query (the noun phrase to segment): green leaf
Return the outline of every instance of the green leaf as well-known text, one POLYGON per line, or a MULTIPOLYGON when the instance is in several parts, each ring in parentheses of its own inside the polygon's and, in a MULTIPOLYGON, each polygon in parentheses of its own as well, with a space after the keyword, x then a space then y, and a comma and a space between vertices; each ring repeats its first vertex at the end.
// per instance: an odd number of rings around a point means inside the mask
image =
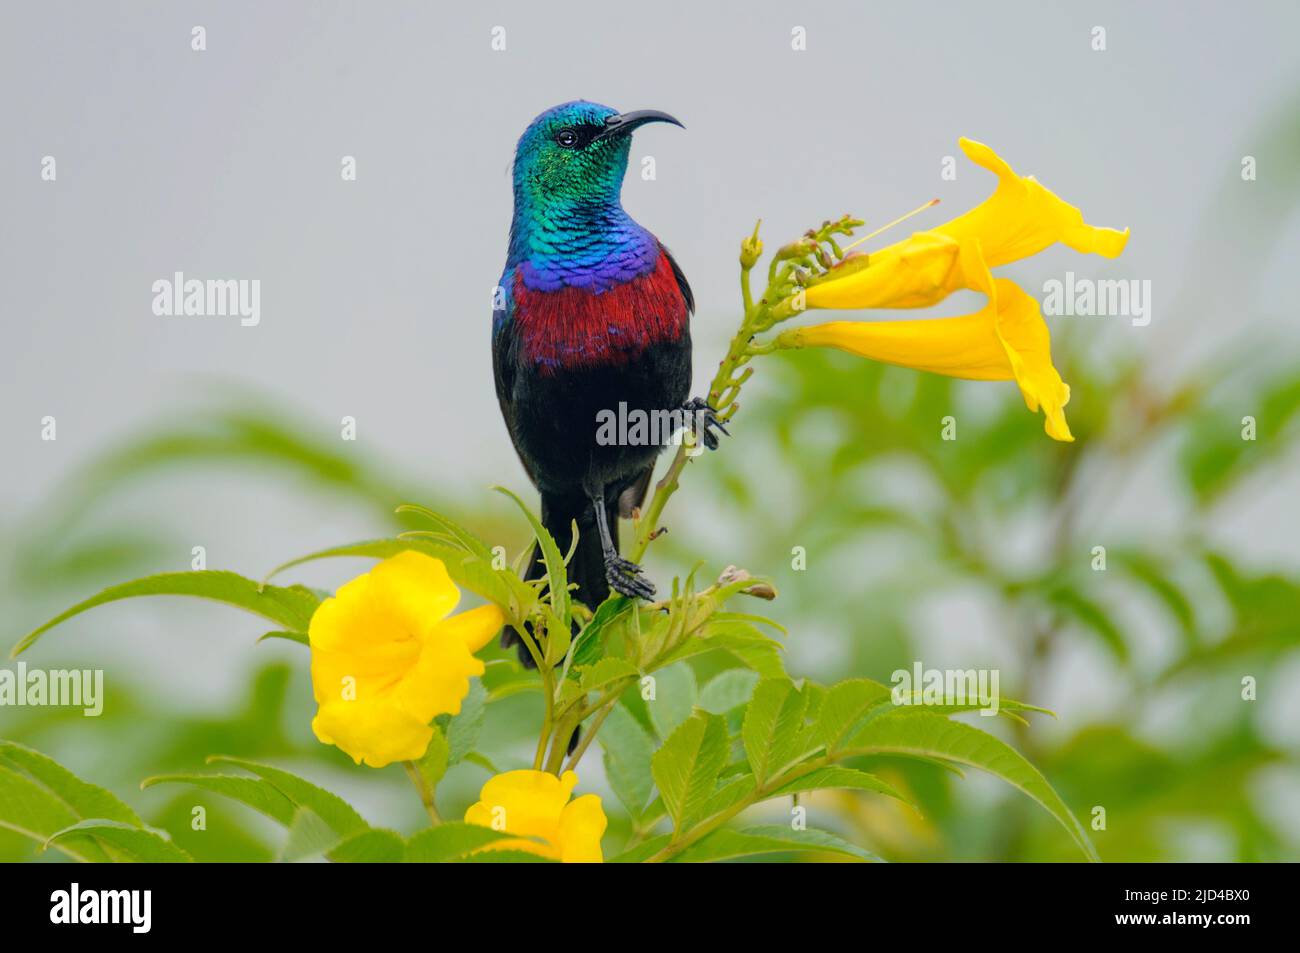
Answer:
POLYGON ((777 797, 791 795, 806 791, 828 789, 846 789, 870 791, 908 802, 907 798, 890 785, 874 775, 855 769, 839 766, 829 766, 810 772, 771 792, 770 797, 777 797))
POLYGON ((330 861, 345 863, 389 863, 400 862, 404 859, 406 848, 406 841, 394 831, 376 828, 358 832, 343 840, 327 854, 330 861))
POLYGON ((786 852, 831 852, 867 861, 880 861, 875 855, 835 835, 815 829, 796 831, 784 825, 762 825, 739 830, 721 829, 708 835, 676 857, 676 862, 707 862, 746 856, 786 852))
POLYGON ((52 792, 81 818, 101 818, 139 827, 144 823, 131 808, 106 789, 82 780, 52 759, 28 747, 7 741, 0 741, 0 759, 18 767, 52 792))
POLYGON ((1197 648, 1181 657, 1161 676, 1162 680, 1186 671, 1232 660, 1238 666, 1243 659, 1266 660, 1300 646, 1300 626, 1295 622, 1300 616, 1300 583, 1281 574, 1271 573, 1256 575, 1244 573, 1222 554, 1207 552, 1202 555, 1232 610, 1231 626, 1227 637, 1197 648))
POLYGON ((93 835, 96 839, 112 846, 119 854, 132 861, 158 863, 192 862, 192 857, 156 831, 106 819, 86 819, 56 832, 49 837, 48 845, 56 845, 61 839, 87 834, 93 835))
MULTIPOLYGON (((892 711, 902 714, 913 713, 927 713, 943 715, 977 711, 982 712, 991 711, 991 699, 988 704, 977 697, 978 691, 966 694, 966 700, 961 702, 941 703, 926 702, 924 690, 901 693, 901 697, 911 696, 911 703, 894 704, 892 691, 889 699, 873 707, 868 713, 868 719, 892 711)), ((997 702, 997 714, 1005 716, 1024 724, 1029 724, 1018 712, 1034 712, 1056 717, 1055 711, 1042 707, 1031 705, 1012 699, 998 697, 997 702)))
POLYGON ((610 685, 626 678, 639 676, 639 670, 625 659, 606 657, 582 672, 580 683, 583 692, 595 692, 604 690, 610 685))
POLYGON ((1040 804, 1068 831, 1080 848, 1091 861, 1098 858, 1085 830, 1039 771, 1015 750, 997 738, 968 725, 926 712, 891 712, 873 720, 854 736, 848 747, 855 754, 891 754, 945 759, 980 768, 1001 778, 1040 804))
POLYGON ((652 759, 652 773, 667 811, 678 831, 682 830, 691 822, 713 793, 719 773, 725 764, 728 752, 728 739, 725 724, 721 717, 707 712, 697 712, 676 729, 652 759))
POLYGON ((656 854, 671 841, 672 835, 668 834, 663 834, 652 837, 616 856, 608 859, 608 863, 641 863, 656 854))
MULTIPOLYGON (((55 794, 35 781, 0 764, 0 827, 13 831, 43 845, 55 834, 79 822, 82 818, 55 794)), ((91 862, 107 862, 112 860, 90 834, 66 837, 53 845, 76 860, 91 862)))
POLYGON ((785 675, 781 644, 765 635, 755 625, 741 617, 733 617, 728 613, 729 618, 720 621, 717 617, 711 619, 666 658, 664 662, 674 662, 712 651, 725 651, 746 667, 765 677, 781 677, 785 675))
POLYGON ((1300 377, 1293 365, 1261 381, 1252 380, 1248 392, 1224 395, 1214 404, 1202 409, 1193 420, 1181 448, 1180 460, 1184 474, 1200 503, 1205 504, 1224 494, 1264 463, 1277 457, 1292 445, 1287 436, 1300 410, 1300 377), (1248 409, 1257 422, 1256 440, 1242 440, 1242 407, 1248 409))
POLYGON ((1129 657, 1128 647, 1123 634, 1104 608, 1073 588, 1066 586, 1054 588, 1047 596, 1052 605, 1061 610, 1085 628, 1095 633, 1119 661, 1127 661, 1129 657))
POLYGON ((525 503, 513 492, 498 485, 494 489, 513 500, 529 522, 540 547, 547 573, 550 601, 556 624, 556 631, 564 631, 567 636, 570 619, 570 611, 567 572, 564 559, 554 539, 525 503))
POLYGON ((650 767, 654 751, 654 741, 627 708, 620 704, 615 706, 607 717, 597 737, 604 750, 604 765, 608 782, 616 795, 633 818, 641 818, 652 791, 654 782, 650 767))
POLYGON ((487 692, 478 680, 471 680, 469 693, 462 701, 460 713, 450 719, 446 726, 448 749, 448 765, 456 765, 476 748, 486 714, 487 692))
POLYGON ((769 639, 758 641, 725 634, 705 643, 727 652, 748 668, 753 670, 763 677, 783 677, 786 673, 780 645, 769 639))
POLYGON ((890 699, 890 690, 884 685, 869 679, 862 678, 842 681, 829 688, 819 710, 816 726, 820 741, 824 744, 828 752, 834 752, 842 742, 871 710, 890 699))
POLYGON ((141 782, 142 789, 160 784, 185 783, 235 800, 271 818, 287 828, 292 824, 296 809, 295 804, 270 782, 261 779, 237 775, 185 773, 150 777, 141 782))
POLYGON ((488 693, 488 701, 492 702, 524 692, 541 691, 541 681, 536 669, 526 669, 513 659, 496 659, 486 663, 484 675, 479 678, 488 693))
POLYGON ((488 758, 479 752, 470 752, 464 756, 464 762, 476 765, 482 768, 492 776, 503 772, 488 758))
MULTIPOLYGON (((788 630, 780 622, 760 614, 724 611, 717 611, 710 617, 709 622, 716 628, 726 628, 734 624, 741 623, 752 624, 756 629, 760 626, 767 626, 784 635, 788 634, 788 630)), ((740 589, 751 583, 755 580, 751 580, 747 583, 740 583, 740 589)))
POLYGON ((366 821, 342 798, 286 771, 265 764, 227 756, 213 756, 208 759, 209 763, 228 763, 244 769, 262 778, 276 788, 299 808, 308 808, 321 818, 336 834, 345 837, 370 827, 366 821))
POLYGON ((91 820, 103 825, 119 825, 133 829, 143 829, 142 821, 132 809, 107 790, 84 781, 44 754, 13 742, 0 741, 0 826, 20 833, 45 847, 59 834, 53 846, 77 860, 107 862, 126 855, 128 851, 115 845, 118 836, 99 838, 88 829, 76 828, 81 822, 91 820))
POLYGON ((683 663, 663 668, 653 673, 654 683, 654 697, 646 701, 651 722, 661 739, 669 737, 675 729, 689 718, 695 706, 697 694, 695 675, 690 666, 683 663))
POLYGON ((142 596, 176 595, 201 597, 229 604, 262 616, 290 631, 306 632, 313 614, 320 600, 307 589, 299 586, 284 588, 271 586, 261 587, 255 582, 232 572, 206 570, 202 571, 165 573, 110 587, 67 610, 26 635, 13 648, 11 656, 15 657, 35 643, 42 634, 57 625, 94 607, 124 599, 142 596))
POLYGON ((769 777, 775 775, 798 755, 803 733, 803 721, 808 699, 807 695, 797 690, 788 678, 770 678, 759 681, 747 708, 741 732, 747 758, 756 781, 761 784, 769 777))
POLYGON ((553 667, 558 666, 566 660, 572 641, 572 628, 570 624, 557 622, 553 614, 545 622, 544 659, 548 666, 553 667))
POLYGON ((1113 561, 1134 579, 1144 585, 1163 604, 1179 625, 1185 645, 1189 647, 1195 646, 1198 640, 1198 627, 1195 608, 1183 592, 1171 579, 1162 560, 1152 555, 1136 550, 1126 550, 1113 554, 1113 561))
POLYGON ((699 707, 718 714, 723 714, 746 703, 750 698, 759 679, 758 673, 748 669, 729 669, 722 672, 706 683, 700 693, 699 707))
POLYGON ((552 859, 533 853, 516 849, 497 849, 469 855, 461 858, 461 862, 478 864, 483 863, 491 864, 498 863, 556 863, 552 859))
POLYGON ((754 777, 747 773, 727 781, 712 794, 698 812, 699 818, 709 818, 729 810, 752 797, 757 787, 754 777))
POLYGON ((294 862, 325 854, 340 843, 341 837, 313 811, 308 808, 297 808, 288 830, 288 837, 282 850, 280 858, 281 862, 294 862))
POLYGON ((416 504, 403 504, 396 509, 398 513, 410 513, 418 515, 435 524, 442 536, 446 537, 449 542, 484 561, 490 562, 493 557, 491 549, 481 538, 460 524, 440 513, 416 504))
POLYGON ((424 755, 417 763, 417 767, 431 790, 435 790, 447 771, 450 763, 450 746, 441 726, 434 724, 433 729, 433 734, 424 755))
POLYGON ((427 863, 445 862, 465 859, 470 853, 496 841, 517 836, 486 827, 457 822, 447 822, 418 833, 407 842, 404 860, 408 862, 427 863))
POLYGON ((310 639, 306 633, 283 631, 276 630, 264 633, 258 640, 259 643, 270 640, 285 640, 294 642, 306 646, 310 646, 310 639))
POLYGON ((629 614, 633 607, 633 602, 626 597, 619 595, 611 595, 596 610, 591 620, 582 629, 577 638, 571 654, 570 666, 579 668, 591 665, 601 658, 606 632, 610 629, 624 616, 629 614))

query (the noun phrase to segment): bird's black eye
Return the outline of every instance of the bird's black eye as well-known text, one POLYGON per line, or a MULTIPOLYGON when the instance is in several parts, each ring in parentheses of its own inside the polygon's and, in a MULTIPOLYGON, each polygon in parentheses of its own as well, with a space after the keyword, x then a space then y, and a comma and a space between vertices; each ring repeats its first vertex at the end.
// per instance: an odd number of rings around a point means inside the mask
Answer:
POLYGON ((570 127, 563 127, 555 135, 555 140, 562 148, 573 148, 578 145, 580 138, 576 130, 570 127))

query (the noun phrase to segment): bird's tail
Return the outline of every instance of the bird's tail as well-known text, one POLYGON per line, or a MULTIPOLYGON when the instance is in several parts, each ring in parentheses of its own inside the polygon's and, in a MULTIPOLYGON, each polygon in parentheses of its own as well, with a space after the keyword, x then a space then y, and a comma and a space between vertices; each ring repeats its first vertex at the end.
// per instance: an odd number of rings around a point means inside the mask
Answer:
MULTIPOLYGON (((576 586, 573 596, 593 610, 608 597, 610 590, 606 577, 603 550, 592 504, 588 501, 575 502, 542 494, 541 522, 555 540, 561 553, 566 555, 573 546, 572 533, 574 521, 578 527, 578 544, 568 565, 568 581, 576 586)), ((525 580, 542 578, 547 573, 539 547, 535 544, 525 572, 525 580)), ((519 659, 525 667, 534 667, 533 659, 514 631, 506 628, 502 641, 505 646, 518 643, 519 659)), ((607 504, 607 520, 614 545, 618 548, 618 502, 614 500, 607 504)))

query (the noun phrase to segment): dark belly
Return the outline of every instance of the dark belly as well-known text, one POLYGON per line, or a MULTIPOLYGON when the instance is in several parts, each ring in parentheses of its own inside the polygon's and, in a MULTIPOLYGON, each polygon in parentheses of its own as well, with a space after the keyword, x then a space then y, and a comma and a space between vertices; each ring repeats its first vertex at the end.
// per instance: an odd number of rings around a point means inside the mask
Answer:
POLYGON ((675 413, 688 398, 691 374, 690 337, 685 333, 679 341, 652 345, 619 366, 567 369, 558 373, 547 368, 525 365, 518 370, 514 389, 512 437, 535 483, 543 493, 562 495, 597 492, 616 493, 636 479, 651 464, 669 440, 675 413))

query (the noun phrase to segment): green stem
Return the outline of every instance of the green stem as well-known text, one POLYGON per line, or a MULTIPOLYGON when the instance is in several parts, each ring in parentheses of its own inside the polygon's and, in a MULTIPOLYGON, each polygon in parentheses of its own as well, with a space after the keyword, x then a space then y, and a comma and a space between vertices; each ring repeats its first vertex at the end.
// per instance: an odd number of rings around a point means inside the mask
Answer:
POLYGON ((554 682, 551 670, 539 665, 539 669, 543 684, 543 692, 545 707, 543 721, 535 754, 533 766, 533 770, 542 770, 548 744, 552 732, 554 715, 554 682))
POLYGON ((543 666, 543 655, 537 643, 528 632, 525 625, 520 624, 512 626, 521 641, 525 646, 533 660, 536 667, 540 670, 543 666))
POLYGON ((559 776, 570 739, 580 723, 580 719, 571 715, 557 720, 551 743, 549 756, 546 760, 545 771, 559 776))
POLYGON ((680 475, 688 459, 685 444, 679 446, 667 471, 656 485, 654 495, 647 510, 642 516, 634 545, 630 557, 633 562, 640 563, 650 543, 658 534, 657 529, 660 517, 668 500, 677 489, 680 475))
POLYGON ((762 785, 757 786, 749 797, 701 822, 647 859, 646 863, 661 863, 677 855, 723 825, 748 808, 771 796, 771 793, 807 774, 831 763, 834 759, 827 754, 802 763, 762 785))
POLYGON ((595 737, 600 728, 617 703, 617 696, 600 709, 600 710, 570 758, 564 770, 574 770, 595 737))
MULTIPOLYGON (((736 401, 741 385, 748 376, 736 377, 736 373, 752 356, 750 351, 754 320, 764 311, 763 303, 755 306, 750 303, 740 329, 733 338, 709 388, 708 400, 721 419, 728 421, 739 405, 736 401), (727 399, 724 406, 722 402, 724 395, 727 399)), ((667 503, 678 488, 681 475, 689 458, 687 448, 684 444, 678 447, 668 469, 656 485, 654 495, 647 510, 642 516, 630 557, 633 562, 641 562, 650 543, 658 534, 659 521, 667 503)), ((743 287, 748 288, 748 269, 741 269, 745 275, 743 287)))
POLYGON ((436 826, 442 822, 436 807, 434 791, 415 762, 409 760, 403 762, 403 766, 412 782, 430 818, 432 824, 436 826))
POLYGON ((578 703, 584 700, 583 695, 566 705, 555 717, 556 730, 545 769, 553 773, 560 774, 568 742, 573 732, 592 714, 600 712, 599 716, 584 735, 565 770, 573 769, 583 753, 593 740, 601 725, 625 689, 636 680, 633 676, 614 681, 594 704, 578 707, 578 703))

